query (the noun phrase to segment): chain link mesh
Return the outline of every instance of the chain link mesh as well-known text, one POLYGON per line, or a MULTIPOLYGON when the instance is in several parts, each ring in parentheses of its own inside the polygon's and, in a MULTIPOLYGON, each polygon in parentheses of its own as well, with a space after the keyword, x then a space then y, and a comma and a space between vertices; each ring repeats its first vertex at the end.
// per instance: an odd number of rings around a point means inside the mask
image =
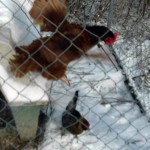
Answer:
MULTIPOLYGON (((64 149, 69 150, 135 150, 150 150, 150 125, 149 121, 150 115, 150 105, 149 101, 150 97, 150 19, 150 0, 127 0, 123 1, 119 0, 66 0, 67 10, 67 16, 63 20, 84 26, 87 24, 94 25, 94 24, 107 26, 112 30, 118 33, 119 36, 114 46, 105 46, 102 42, 100 47, 94 46, 87 54, 83 54, 81 58, 69 64, 66 73, 70 83, 70 87, 60 80, 52 80, 48 81, 41 77, 41 73, 30 73, 21 79, 15 78, 10 69, 9 63, 10 57, 14 53, 14 48, 19 45, 27 45, 44 34, 39 31, 39 26, 34 24, 28 13, 33 4, 33 0, 7 0, 9 1, 0 0, 0 14, 1 18, 0 29, 0 81, 1 85, 0 102, 0 150, 27 150, 31 149, 47 150, 51 149, 58 150, 64 149), (62 136, 62 126, 61 122, 62 114, 65 110, 67 105, 72 99, 76 90, 79 90, 79 97, 76 109, 87 119, 90 124, 90 129, 85 131, 76 138, 68 132, 62 136), (25 141, 21 139, 17 127, 15 118, 12 111, 14 107, 24 107, 37 106, 41 106, 38 121, 38 126, 35 138, 25 141), (34 85, 45 92, 40 95, 36 88, 32 92, 34 85), (24 85, 17 84, 14 89, 12 79, 24 85), (34 95, 39 95, 37 100, 34 103, 34 95), (48 103, 43 100, 48 94, 48 103), (13 92, 6 89, 13 89, 13 92), (3 73, 6 69, 8 73, 3 73), (19 100, 21 95, 22 101, 19 100), (19 33, 22 36, 18 37, 19 33)), ((59 59, 62 54, 55 60, 66 65, 59 59)), ((20 116, 24 117, 26 114, 19 112, 20 116)), ((48 31, 44 36, 50 36, 48 31)), ((58 26, 56 32, 60 32, 58 26)), ((45 42, 41 45, 45 47, 45 42)), ((58 79, 54 75, 53 79, 58 79)), ((47 67, 49 68, 54 62, 47 67)), ((68 51, 68 47, 64 52, 68 51)), ((80 50, 80 47, 75 46, 80 50)), ((45 48, 49 51, 48 47, 45 48)))

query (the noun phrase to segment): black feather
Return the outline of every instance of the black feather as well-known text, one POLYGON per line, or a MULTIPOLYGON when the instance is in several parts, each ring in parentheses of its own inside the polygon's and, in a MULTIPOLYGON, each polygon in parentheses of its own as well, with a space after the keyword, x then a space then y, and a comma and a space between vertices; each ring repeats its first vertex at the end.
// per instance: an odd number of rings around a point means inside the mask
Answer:
POLYGON ((113 32, 108 29, 107 27, 103 26, 86 26, 86 28, 84 28, 92 34, 96 35, 97 36, 103 41, 107 38, 105 37, 110 37, 114 39, 115 38, 113 32))
POLYGON ((79 91, 76 91, 72 100, 73 101, 69 101, 71 102, 67 105, 66 109, 67 111, 71 111, 75 110, 77 104, 78 96, 79 91))

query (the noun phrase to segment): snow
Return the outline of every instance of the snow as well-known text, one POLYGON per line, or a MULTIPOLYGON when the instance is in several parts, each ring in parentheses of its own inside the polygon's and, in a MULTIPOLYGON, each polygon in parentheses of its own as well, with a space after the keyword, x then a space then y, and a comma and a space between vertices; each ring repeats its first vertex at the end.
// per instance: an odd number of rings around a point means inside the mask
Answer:
MULTIPOLYGON (((31 43, 32 41, 33 40, 39 37, 40 37, 38 29, 36 29, 32 23, 28 13, 27 13, 29 9, 31 4, 20 0, 20 4, 18 0, 1 0, 0 3, 1 11, 1 15, 0 22, 2 19, 1 26, 4 28, 2 29, 9 28, 8 30, 10 30, 12 38, 11 40, 13 40, 14 44, 21 45, 25 45, 31 43)), ((1 32, 3 32, 2 30, 1 32)))
POLYGON ((128 40, 118 40, 117 44, 116 42, 115 50, 121 61, 123 65, 125 73, 126 73, 130 81, 131 86, 133 87, 135 91, 137 96, 145 110, 148 117, 150 117, 150 113, 149 108, 150 110, 150 106, 149 99, 150 101, 149 82, 149 78, 150 60, 149 56, 150 54, 149 48, 150 44, 150 40, 149 39, 143 40, 141 40, 133 38, 132 41, 128 40), (147 77, 147 84, 145 78, 145 77, 147 77))
POLYGON ((9 59, 13 57, 11 56, 15 53, 13 48, 16 44, 19 45, 28 44, 32 42, 32 40, 33 40, 39 37, 39 33, 35 29, 30 21, 27 16, 27 12, 23 6, 21 8, 25 11, 22 11, 19 7, 19 5, 16 5, 13 1, 9 0, 5 1, 1 0, 0 7, 0 27, 1 25, 0 32, 0 53, 1 57, 0 72, 0 79, 1 89, 5 95, 6 99, 8 100, 9 104, 14 106, 23 105, 29 103, 44 104, 48 102, 48 97, 45 91, 39 86, 31 79, 27 76, 25 78, 21 79, 16 79, 12 74, 10 71, 9 64, 9 59), (32 94, 35 93, 37 94, 32 94))
POLYGON ((1 23, 6 25, 1 28, 0 32, 7 31, 6 38, 1 38, 1 50, 6 49, 7 51, 1 53, 4 63, 0 67, 2 77, 0 79, 1 83, 9 92, 12 85, 16 84, 16 91, 8 94, 10 95, 15 102, 18 98, 15 92, 20 92, 24 91, 23 95, 25 96, 22 101, 33 101, 34 96, 44 96, 39 91, 34 89, 34 85, 43 90, 48 92, 50 97, 51 103, 54 110, 47 124, 44 140, 39 146, 38 150, 59 150, 63 149, 70 150, 112 150, 138 150, 136 149, 146 150, 150 149, 150 124, 147 117, 141 114, 140 110, 135 101, 131 96, 124 82, 125 78, 121 70, 118 70, 117 64, 106 46, 102 45, 107 52, 108 56, 104 52, 96 46, 91 49, 89 53, 99 53, 104 55, 103 59, 95 59, 88 57, 83 57, 78 60, 71 63, 68 67, 67 75, 70 80, 70 86, 65 85, 62 81, 48 81, 38 74, 33 74, 21 79, 14 79, 8 70, 8 60, 11 56, 7 55, 10 49, 13 54, 13 47, 12 43, 21 45, 24 44, 29 44, 34 39, 39 36, 37 31, 28 19, 27 15, 27 11, 31 7, 29 2, 20 0, 20 2, 25 8, 26 15, 20 10, 16 4, 9 0, 5 1, 1 0, 0 10, 0 14, 4 18, 0 17, 1 23), (72 98, 76 90, 79 90, 79 99, 77 109, 90 123, 90 129, 77 137, 78 139, 74 138, 74 136, 67 132, 64 136, 61 136, 61 119, 62 113, 69 102, 72 98), (17 12, 13 10, 19 9, 12 20, 12 13, 5 6, 10 8, 14 12, 17 12), (107 57, 110 56, 115 64, 115 67, 107 57), (28 87, 32 79, 33 83, 28 87), (15 8, 11 6, 15 4, 15 8), (25 85, 21 82, 27 83, 25 85))
MULTIPOLYGON (((129 93, 124 83, 124 77, 121 72, 121 70, 117 71, 108 59, 102 60, 100 64, 98 64, 99 60, 95 60, 84 57, 72 63, 69 66, 70 70, 68 69, 67 75, 71 82, 71 87, 66 86, 61 82, 53 82, 53 86, 49 85, 51 93, 50 95, 53 105, 54 111, 47 125, 47 129, 45 135, 45 139, 39 149, 45 150, 52 149, 58 150, 62 149, 71 150, 81 149, 86 150, 92 149, 99 150, 119 150, 117 149, 126 150, 135 150, 141 148, 142 150, 146 150, 150 148, 150 144, 147 140, 149 139, 150 134, 149 132, 145 133, 146 128, 148 129, 150 125, 148 121, 147 117, 140 113, 139 107, 136 104, 129 93), (90 123, 90 130, 85 132, 78 136, 78 140, 74 138, 74 136, 68 133, 61 137, 61 115, 69 101, 71 100, 76 90, 79 90, 79 99, 77 108, 80 112, 90 123)), ((101 50, 95 46, 91 51, 96 53, 101 50)), ((108 47, 103 47, 106 49, 108 47)))

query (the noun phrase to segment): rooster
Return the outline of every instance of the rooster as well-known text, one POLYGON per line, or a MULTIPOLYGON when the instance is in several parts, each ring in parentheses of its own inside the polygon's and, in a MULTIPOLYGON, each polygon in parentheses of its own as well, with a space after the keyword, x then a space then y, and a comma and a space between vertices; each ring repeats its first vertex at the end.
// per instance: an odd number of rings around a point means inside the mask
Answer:
MULTIPOLYGON (((67 69, 68 64, 73 61, 78 59, 88 51, 95 45, 99 43, 100 41, 104 41, 106 45, 112 44, 116 41, 117 35, 117 33, 114 33, 104 26, 87 26, 83 27, 79 25, 73 23, 69 23, 67 20, 63 20, 63 21, 57 30, 51 37, 47 36, 48 37, 42 37, 33 41, 30 45, 26 45, 18 47, 15 48, 16 54, 15 54, 13 59, 10 60, 11 70, 15 73, 16 77, 22 77, 26 74, 30 72, 39 72, 41 73, 43 77, 47 78, 49 80, 56 80, 60 79, 65 80, 67 79, 65 73, 67 69)), ((46 13, 48 19, 52 20, 53 9, 46 13)), ((57 17, 60 18, 64 18, 64 14, 62 13, 57 13, 58 16, 55 16, 55 17, 57 21, 57 17)), ((44 22, 47 24, 47 28, 50 32, 52 28, 51 24, 44 22)), ((54 11, 54 14, 56 14, 56 11, 54 11)), ((54 2, 53 0, 51 1, 54 2)))
POLYGON ((69 63, 77 59, 78 59, 85 53, 98 43, 100 39, 106 43, 107 44, 112 44, 114 43, 116 39, 116 35, 106 27, 102 26, 89 26, 85 27, 85 29, 79 25, 71 24, 67 22, 66 22, 60 27, 59 31, 61 31, 56 33, 51 37, 47 37, 41 38, 38 39, 33 41, 30 45, 17 47, 15 48, 16 52, 14 59, 10 59, 11 69, 14 73, 15 71, 16 77, 21 77, 28 73, 29 72, 40 72, 43 76, 49 80, 55 80, 59 79, 64 78, 67 67, 69 63))
POLYGON ((71 102, 69 102, 69 103, 66 108, 66 109, 63 114, 62 117, 62 123, 63 129, 69 131, 71 134, 76 135, 81 134, 84 130, 88 130, 90 125, 88 121, 82 116, 81 115, 76 109, 77 102, 78 98, 78 91, 76 91, 74 96, 71 102))

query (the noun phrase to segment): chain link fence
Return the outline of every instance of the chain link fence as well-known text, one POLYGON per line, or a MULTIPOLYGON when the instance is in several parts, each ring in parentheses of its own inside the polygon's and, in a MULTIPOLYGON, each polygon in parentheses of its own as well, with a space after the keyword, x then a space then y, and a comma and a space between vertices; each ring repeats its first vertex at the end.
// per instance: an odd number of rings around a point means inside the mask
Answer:
MULTIPOLYGON (((30 150, 34 149, 43 150, 48 150, 50 149, 59 150, 63 149, 70 150, 150 150, 150 132, 149 134, 150 125, 149 121, 150 115, 150 105, 149 101, 150 97, 150 10, 150 0, 127 0, 123 1, 119 0, 66 0, 67 10, 67 15, 64 19, 71 23, 83 26, 87 24, 92 25, 103 25, 107 26, 113 31, 118 33, 118 38, 113 46, 107 46, 101 43, 101 47, 95 46, 85 55, 69 64, 66 73, 68 79, 71 85, 67 85, 62 80, 48 80, 42 77, 40 73, 30 73, 21 78, 15 78, 10 69, 9 61, 16 46, 28 45, 34 40, 40 38, 44 34, 39 30, 39 26, 34 24, 32 19, 28 13, 33 4, 33 0, 0 0, 0 14, 1 18, 0 29, 0 81, 1 85, 0 102, 0 149, 5 150, 30 150), (38 116, 38 125, 35 138, 25 141, 20 138, 13 110, 15 104, 18 107, 26 106, 27 107, 39 105, 40 109, 38 116), (85 131, 77 137, 68 132, 62 135, 62 122, 61 124, 62 115, 68 104, 73 98, 74 94, 78 89, 79 95, 76 108, 81 114, 90 123, 90 129, 85 131), (48 94, 48 103, 43 102, 44 94, 48 94), (36 86, 45 92, 40 95, 39 90, 33 88, 36 86), (14 88, 12 93, 8 87, 14 88), (35 104, 34 98, 39 95, 37 99, 35 104), (21 94, 23 98, 19 99, 21 94), (11 101, 8 99, 12 96, 11 101), (11 85, 16 84, 16 86, 11 85)), ((25 114, 18 111, 23 119, 25 114)), ((44 36, 50 36, 48 31, 44 36)), ((32 118, 29 123, 36 118, 32 118)), ((60 31, 58 27, 56 31, 60 31)))

